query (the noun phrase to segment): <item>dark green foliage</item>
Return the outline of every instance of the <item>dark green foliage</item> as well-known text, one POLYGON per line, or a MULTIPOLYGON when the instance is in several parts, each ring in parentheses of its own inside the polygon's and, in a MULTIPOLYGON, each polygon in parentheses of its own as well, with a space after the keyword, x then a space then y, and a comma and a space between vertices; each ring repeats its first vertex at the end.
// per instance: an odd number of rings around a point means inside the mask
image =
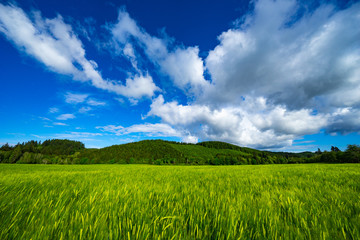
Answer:
POLYGON ((332 163, 337 162, 337 160, 336 153, 333 151, 329 152, 325 151, 326 152, 323 152, 320 158, 321 160, 321 162, 332 163))
POLYGON ((81 163, 78 159, 78 154, 77 152, 85 148, 83 143, 78 141, 64 140, 55 139, 53 140, 47 140, 42 143, 35 141, 30 141, 23 143, 18 143, 16 146, 12 147, 7 144, 3 145, 0 149, 0 162, 5 163, 58 163, 62 164, 71 163, 81 163))
POLYGON ((22 156, 17 162, 18 163, 28 163, 32 164, 39 163, 46 163, 44 164, 50 163, 49 161, 43 154, 39 153, 25 152, 22 156))
POLYGON ((43 142, 31 141, 11 147, 7 143, 0 148, 0 163, 32 163, 55 164, 100 164, 98 163, 143 164, 168 165, 173 164, 212 165, 275 164, 298 163, 313 163, 317 162, 332 163, 360 163, 360 147, 357 145, 349 145, 346 151, 342 152, 339 148, 332 146, 330 152, 327 151, 321 152, 319 148, 315 153, 309 152, 295 153, 262 151, 238 146, 222 142, 204 142, 196 144, 190 144, 159 140, 148 140, 120 145, 115 145, 100 149, 85 149, 84 144, 77 141, 52 139, 43 142))
POLYGON ((332 146, 331 149, 331 151, 338 152, 342 151, 337 147, 332 146))
POLYGON ((83 158, 81 158, 80 163, 81 164, 86 164, 90 163, 89 159, 85 157, 83 158))
MULTIPOLYGON (((182 159, 182 154, 171 146, 171 142, 164 141, 158 140, 147 140, 138 142, 119 145, 115 145, 108 147, 100 149, 87 149, 81 152, 80 157, 86 157, 90 159, 94 160, 95 163, 105 163, 110 161, 113 163, 129 164, 134 163, 147 163, 154 164, 155 160, 164 159, 182 159)), ((163 160, 163 163, 171 162, 168 160, 163 160)))
POLYGON ((22 151, 24 152, 28 152, 33 153, 38 152, 41 148, 41 142, 38 142, 32 140, 22 144, 22 151))
POLYGON ((348 145, 347 149, 343 152, 339 149, 336 147, 331 146, 331 152, 325 151, 321 154, 317 154, 315 157, 311 158, 312 162, 316 162, 335 163, 360 163, 360 146, 358 145, 348 145))
POLYGON ((21 145, 17 145, 12 152, 12 154, 10 156, 9 163, 15 163, 19 160, 22 155, 22 152, 21 145))
POLYGON ((14 149, 15 148, 11 146, 7 143, 5 144, 4 145, 0 147, 0 151, 10 151, 14 149))
POLYGON ((198 143, 195 145, 198 145, 203 146, 207 148, 222 149, 227 149, 239 151, 246 153, 258 153, 262 151, 244 147, 240 147, 235 145, 223 142, 215 141, 207 141, 205 142, 198 143))
POLYGON ((348 162, 355 163, 360 163, 360 146, 358 145, 348 145, 348 147, 343 156, 343 159, 347 159, 348 162))
POLYGON ((12 151, 1 151, 0 149, 0 163, 9 163, 10 156, 12 153, 12 151))
POLYGON ((120 145, 115 145, 101 149, 88 149, 81 151, 79 157, 85 157, 92 160, 96 163, 119 163, 123 164, 140 163, 154 164, 158 165, 169 164, 186 164, 203 165, 207 164, 212 165, 231 165, 254 164, 292 163, 310 162, 310 158, 316 154, 310 152, 300 153, 278 153, 263 151, 241 147, 226 143, 220 142, 206 142, 195 144, 186 144, 168 141, 156 140, 146 140, 138 142, 120 145))
POLYGON ((42 143, 42 146, 41 153, 45 154, 58 155, 69 155, 73 154, 77 151, 81 150, 85 148, 84 144, 78 141, 64 140, 57 139, 53 139, 51 140, 47 140, 42 143))

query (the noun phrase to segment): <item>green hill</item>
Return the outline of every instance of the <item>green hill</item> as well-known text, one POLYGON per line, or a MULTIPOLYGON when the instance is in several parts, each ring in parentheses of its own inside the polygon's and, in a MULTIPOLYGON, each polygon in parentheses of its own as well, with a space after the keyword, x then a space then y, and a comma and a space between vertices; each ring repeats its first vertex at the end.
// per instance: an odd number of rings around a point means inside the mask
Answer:
POLYGON ((167 142, 160 140, 146 140, 143 141, 119 145, 115 145, 107 147, 100 149, 87 149, 81 152, 79 156, 81 158, 85 158, 94 163, 102 163, 106 162, 115 163, 151 163, 156 160, 161 159, 181 159, 182 157, 181 153, 174 148, 167 142))
MULTIPOLYGON (((161 164, 210 164, 215 165, 250 164, 279 163, 298 162, 306 161, 302 158, 300 159, 297 154, 286 155, 286 154, 261 151, 253 149, 241 147, 223 142, 204 142, 196 144, 189 144, 158 140, 146 140, 138 142, 112 146, 100 149, 87 149, 82 151, 78 157, 82 159, 86 162, 97 163, 138 163, 161 164)), ((311 157, 315 154, 312 154, 308 157, 311 157)))
POLYGON ((296 153, 262 151, 245 147, 241 147, 224 142, 212 141, 203 142, 196 144, 190 144, 159 140, 147 140, 131 143, 107 147, 100 149, 85 149, 83 143, 77 141, 53 139, 55 140, 47 140, 43 142, 31 141, 13 146, 6 144, 0 147, 0 163, 23 163, 66 164, 86 164, 111 163, 128 164, 132 163, 137 164, 165 164, 228 165, 253 164, 294 163, 323 162, 360 162, 360 147, 356 145, 349 145, 347 150, 344 153, 334 146, 330 152, 320 152, 314 153, 310 152, 296 153))

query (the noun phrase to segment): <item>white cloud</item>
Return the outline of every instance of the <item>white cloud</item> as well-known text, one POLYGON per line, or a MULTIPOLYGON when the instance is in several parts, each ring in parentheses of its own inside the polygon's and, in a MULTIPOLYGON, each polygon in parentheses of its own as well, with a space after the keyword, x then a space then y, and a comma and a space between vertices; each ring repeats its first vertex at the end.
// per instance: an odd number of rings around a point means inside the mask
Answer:
POLYGON ((23 10, 13 5, 6 5, 0 4, 0 31, 16 46, 21 50, 33 57, 53 71, 58 73, 72 76, 74 80, 90 82, 94 87, 130 97, 135 98, 140 98, 144 96, 153 96, 154 91, 158 90, 153 82, 150 83, 151 77, 147 76, 141 76, 136 78, 146 78, 147 89, 142 96, 143 91, 135 91, 136 96, 131 96, 131 93, 124 91, 134 82, 138 82, 134 79, 128 79, 125 86, 116 81, 104 80, 101 75, 96 69, 98 66, 96 62, 85 57, 85 50, 81 42, 73 31, 71 26, 65 23, 63 19, 60 15, 53 19, 49 19, 43 18, 39 12, 33 13, 34 17, 31 19, 25 14, 23 10))
POLYGON ((39 138, 42 139, 40 138, 44 139, 45 137, 39 135, 33 134, 30 135, 37 138, 39 138))
MULTIPOLYGON (((0 4, 0 31, 18 47, 56 72, 69 75, 80 81, 88 81, 95 87, 109 91, 125 97, 135 106, 142 97, 153 98, 147 117, 153 116, 161 118, 161 123, 153 124, 138 124, 127 127, 110 125, 97 128, 118 135, 141 133, 151 136, 173 136, 189 142, 195 142, 199 140, 220 140, 252 147, 282 149, 293 144, 293 140, 305 135, 318 133, 322 130, 330 134, 360 132, 360 29, 357 25, 360 21, 360 3, 355 3, 342 10, 330 5, 322 4, 312 12, 308 12, 301 1, 289 0, 260 0, 254 2, 254 10, 237 21, 237 26, 225 31, 218 37, 219 43, 204 59, 199 56, 199 46, 178 46, 169 38, 152 36, 139 26, 124 9, 120 11, 117 22, 109 27, 117 52, 130 61, 132 69, 124 83, 102 79, 97 63, 86 58, 84 47, 70 26, 65 24, 60 15, 54 19, 43 19, 38 12, 31 19, 20 9, 12 5, 7 6, 0 4), (184 92, 187 99, 179 98, 182 104, 175 101, 165 101, 167 89, 159 89, 155 84, 147 69, 141 67, 155 65, 159 77, 166 75, 171 80, 173 85, 184 92), (155 92, 163 94, 155 98, 155 92), (151 64, 141 64, 145 61, 151 64)), ((89 99, 87 94, 83 99, 79 98, 70 102, 82 102, 92 106, 100 106, 103 102, 93 99, 89 99)), ((62 114, 58 118, 71 119, 65 116, 73 114, 62 114)), ((84 107, 78 112, 90 110, 84 107)))
POLYGON ((181 105, 176 102, 165 103, 161 94, 152 104, 148 116, 156 116, 161 118, 164 123, 181 128, 185 129, 194 136, 203 139, 219 140, 233 143, 239 145, 261 148, 266 148, 284 146, 290 146, 296 137, 303 135, 316 133, 327 124, 327 116, 321 115, 313 115, 310 109, 294 110, 290 111, 283 107, 268 104, 263 98, 257 99, 249 99, 238 106, 234 106, 224 107, 219 109, 197 104, 191 105, 181 105))
POLYGON ((44 117, 38 117, 42 120, 47 121, 52 121, 48 118, 44 117))
POLYGON ((106 104, 106 102, 100 101, 94 99, 90 99, 87 101, 87 105, 88 104, 92 106, 105 106, 106 104))
POLYGON ((129 101, 132 106, 136 106, 138 104, 138 100, 130 98, 129 97, 129 101))
POLYGON ((197 47, 177 47, 173 50, 169 50, 167 39, 163 39, 151 36, 143 29, 124 11, 120 11, 118 21, 112 28, 113 36, 118 43, 123 45, 132 59, 136 58, 132 45, 137 44, 143 49, 149 60, 158 65, 160 70, 173 80, 174 85, 188 93, 196 94, 191 105, 181 105, 174 101, 166 103, 161 95, 153 101, 148 116, 157 116, 165 123, 177 128, 185 129, 203 139, 222 140, 242 145, 262 147, 273 147, 290 146, 293 140, 303 135, 318 133, 323 127, 342 132, 344 121, 351 126, 356 126, 357 114, 338 115, 334 113, 334 109, 350 107, 360 103, 360 53, 360 28, 356 27, 360 19, 360 4, 355 4, 347 9, 340 11, 329 5, 323 5, 311 13, 307 12, 297 17, 296 21, 292 18, 298 11, 301 3, 293 0, 261 0, 254 3, 254 11, 238 21, 238 27, 223 32, 219 37, 220 44, 209 53, 205 60, 205 66, 201 58, 197 47), (205 67, 211 75, 211 83, 204 78, 205 67))
MULTIPOLYGON (((112 34, 116 37, 118 41, 124 44, 126 43, 129 37, 134 36, 139 37, 142 35, 141 31, 134 20, 133 20, 125 10, 120 10, 119 13, 118 17, 118 21, 115 26, 112 30, 112 34)), ((147 36, 143 36, 144 39, 147 36)))
POLYGON ((321 6, 312 13, 306 13, 294 23, 288 26, 286 25, 299 6, 300 2, 284 0, 275 1, 267 0, 262 0, 255 3, 254 13, 247 15, 243 25, 238 28, 228 30, 220 35, 219 39, 220 43, 215 49, 211 51, 206 59, 206 67, 211 74, 213 83, 212 88, 203 97, 214 101, 237 102, 241 96, 261 96, 277 104, 283 104, 292 109, 311 108, 317 108, 321 104, 326 108, 334 106, 348 106, 353 104, 360 103, 359 93, 355 90, 359 90, 360 78, 360 59, 359 55, 360 43, 360 29, 357 25, 360 20, 360 4, 355 4, 347 9, 336 12, 332 6, 326 5, 321 6))
MULTIPOLYGON (((60 122, 54 122, 53 125, 62 126, 67 126, 67 124, 60 122)), ((64 120, 66 120, 65 118, 64 120)))
POLYGON ((51 113, 55 113, 59 112, 59 109, 55 107, 51 107, 53 108, 49 108, 49 112, 51 113))
POLYGON ((122 104, 126 103, 125 102, 123 98, 115 98, 116 101, 122 104))
POLYGON ((133 133, 144 133, 150 136, 157 136, 174 137, 174 136, 178 137, 182 135, 176 130, 170 126, 171 125, 161 123, 153 124, 146 123, 144 124, 136 124, 129 127, 125 127, 112 125, 102 126, 96 127, 96 128, 106 132, 110 132, 115 134, 118 135, 125 135, 133 133))
POLYGON ((113 125, 101 126, 95 128, 99 129, 104 132, 108 132, 120 136, 120 135, 137 134, 143 134, 149 137, 175 137, 180 138, 182 142, 193 143, 197 143, 199 139, 195 136, 191 135, 188 131, 181 129, 177 129, 173 127, 168 124, 162 123, 150 124, 149 122, 144 124, 138 124, 132 125, 128 127, 118 126, 113 125))
POLYGON ((79 94, 68 92, 65 95, 65 102, 72 104, 74 104, 83 103, 89 95, 87 94, 79 94))
POLYGON ((0 31, 6 35, 14 44, 23 49, 29 54, 50 68, 60 73, 67 74, 78 74, 78 71, 72 63, 72 56, 80 56, 84 54, 79 40, 71 32, 68 25, 65 25, 61 17, 50 20, 50 19, 43 20, 38 12, 35 15, 35 19, 33 23, 24 12, 19 8, 12 5, 7 6, 0 4, 0 31), (51 35, 52 33, 58 40, 58 41, 51 35))
POLYGON ((113 91, 119 94, 127 97, 133 99, 138 99, 144 96, 148 97, 152 97, 156 91, 160 91, 160 90, 154 83, 151 76, 147 74, 148 75, 142 76, 144 75, 137 75, 132 78, 130 78, 126 79, 126 84, 121 86, 114 86, 113 91))
POLYGON ((131 43, 126 43, 122 50, 123 55, 128 58, 131 63, 132 67, 136 70, 137 73, 141 73, 141 71, 138 67, 138 63, 135 55, 135 51, 131 43))
POLYGON ((90 107, 81 107, 78 112, 81 113, 86 113, 92 110, 92 108, 90 107))
POLYGON ((168 75, 177 87, 187 92, 198 94, 210 83, 205 80, 203 75, 204 71, 204 64, 202 59, 198 56, 199 52, 198 47, 177 47, 172 51, 168 51, 168 39, 162 39, 149 35, 144 29, 140 28, 134 20, 130 17, 128 13, 123 10, 119 12, 118 20, 116 24, 112 26, 111 30, 115 41, 120 44, 123 50, 123 55, 129 58, 134 68, 138 71, 135 52, 131 42, 133 42, 143 49, 150 61, 157 65, 164 74, 168 75))
POLYGON ((173 80, 175 85, 179 88, 183 90, 188 90, 198 95, 210 85, 210 83, 204 79, 204 65, 202 60, 199 56, 199 51, 198 47, 189 47, 185 49, 179 48, 178 47, 175 51, 168 54, 165 59, 159 61, 162 70, 170 76, 173 80))
POLYGON ((75 115, 73 114, 62 114, 60 115, 55 119, 59 120, 63 120, 74 119, 75 117, 75 115))
POLYGON ((198 138, 196 136, 188 135, 182 138, 182 142, 189 143, 198 143, 198 138))
MULTIPOLYGON (((83 94, 67 92, 64 96, 65 96, 65 102, 72 104, 86 103, 87 104, 91 106, 105 106, 106 104, 106 102, 97 100, 93 98, 89 98, 89 94, 83 94)), ((81 112, 85 112, 91 110, 91 108, 89 107, 83 107, 78 111, 81 112)))
POLYGON ((103 134, 101 133, 82 132, 69 132, 67 133, 63 133, 55 134, 54 136, 55 138, 70 139, 81 139, 86 138, 99 136, 103 136, 103 134))

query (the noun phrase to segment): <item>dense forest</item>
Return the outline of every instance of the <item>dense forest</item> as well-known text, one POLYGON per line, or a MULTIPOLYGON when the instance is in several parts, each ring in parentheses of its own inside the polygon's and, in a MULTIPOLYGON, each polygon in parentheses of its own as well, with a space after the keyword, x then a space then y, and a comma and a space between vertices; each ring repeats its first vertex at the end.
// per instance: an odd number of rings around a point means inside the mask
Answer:
POLYGON ((112 146, 100 149, 86 149, 83 143, 78 141, 53 139, 42 142, 34 141, 30 141, 12 146, 6 144, 0 147, 0 163, 31 163, 54 164, 97 164, 101 163, 140 164, 183 164, 206 165, 227 165, 260 164, 311 163, 317 162, 332 163, 360 163, 360 146, 356 145, 348 145, 346 151, 342 151, 338 148, 333 146, 331 150, 322 152, 321 151, 296 153, 263 151, 238 146, 222 142, 212 141, 195 144, 190 144, 159 140, 146 140, 138 142, 112 146))

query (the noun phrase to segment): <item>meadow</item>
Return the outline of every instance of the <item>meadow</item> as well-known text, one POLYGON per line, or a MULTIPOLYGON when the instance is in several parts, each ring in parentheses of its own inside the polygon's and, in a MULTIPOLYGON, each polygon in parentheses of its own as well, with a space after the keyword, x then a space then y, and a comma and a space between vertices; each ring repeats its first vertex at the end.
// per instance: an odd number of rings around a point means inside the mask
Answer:
POLYGON ((142 165, 42 165, 0 164, 0 239, 360 239, 360 164, 304 164, 270 165, 218 166, 164 166, 142 165))

